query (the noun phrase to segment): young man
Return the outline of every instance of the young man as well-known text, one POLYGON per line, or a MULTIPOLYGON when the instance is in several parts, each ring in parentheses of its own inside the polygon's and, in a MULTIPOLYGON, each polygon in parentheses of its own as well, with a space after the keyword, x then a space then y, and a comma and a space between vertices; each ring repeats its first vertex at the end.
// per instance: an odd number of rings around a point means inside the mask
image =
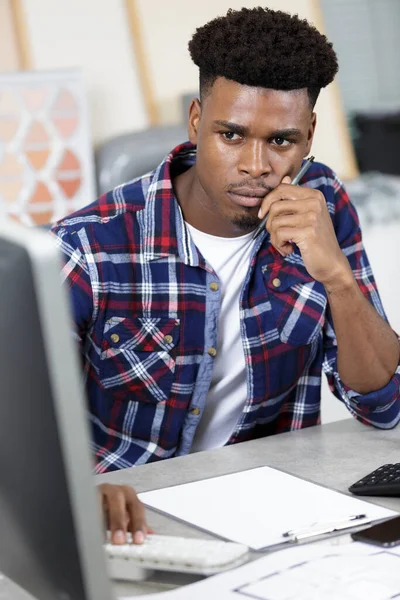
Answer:
POLYGON ((394 427, 399 419, 399 346, 397 338, 386 322, 369 263, 363 248, 357 216, 340 181, 328 167, 315 162, 297 186, 289 185, 310 151, 317 122, 313 108, 320 90, 334 79, 338 61, 330 43, 312 26, 293 15, 261 8, 234 10, 198 29, 188 46, 193 60, 200 70, 200 99, 191 101, 188 128, 190 142, 177 147, 153 173, 119 187, 58 224, 55 231, 65 257, 64 278, 71 292, 85 369, 97 473, 118 469, 320 423, 320 377, 324 370, 333 390, 358 420, 382 428, 394 427), (265 230, 253 240, 253 234, 264 215, 268 215, 265 230))

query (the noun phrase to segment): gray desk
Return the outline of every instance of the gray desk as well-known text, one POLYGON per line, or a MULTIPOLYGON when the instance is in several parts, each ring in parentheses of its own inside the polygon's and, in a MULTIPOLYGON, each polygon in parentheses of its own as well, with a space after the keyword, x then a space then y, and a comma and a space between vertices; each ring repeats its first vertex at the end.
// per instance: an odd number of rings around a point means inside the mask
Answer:
MULTIPOLYGON (((366 473, 387 462, 400 462, 400 428, 389 431, 377 430, 364 426, 353 420, 344 420, 325 425, 226 447, 216 450, 199 453, 103 475, 96 478, 98 483, 106 482, 133 485, 137 491, 141 492, 266 465, 279 468, 293 474, 337 490, 346 493, 349 485, 366 473)), ((173 535, 182 535, 196 537, 212 537, 205 533, 153 511, 148 511, 148 521, 158 533, 173 535)), ((125 592, 132 594, 142 593, 165 589, 183 583, 183 579, 178 578, 150 583, 137 584, 125 592)), ((400 498, 375 498, 374 503, 400 511, 400 498)), ((4 600, 23 600, 23 596, 14 594, 4 596, 4 600)))
MULTIPOLYGON (((364 474, 386 462, 400 462, 400 428, 384 431, 365 426, 352 419, 346 419, 341 421, 225 447, 215 450, 193 454, 147 465, 135 467, 96 477, 99 484, 105 482, 133 485, 137 491, 141 492, 216 476, 265 465, 282 469, 293 474, 337 490, 346 493, 349 485, 364 474)), ((149 513, 149 520, 152 525, 162 527, 163 533, 176 534, 194 530, 154 513, 149 513)), ((400 498, 381 498, 373 501, 377 504, 400 511, 400 498)))

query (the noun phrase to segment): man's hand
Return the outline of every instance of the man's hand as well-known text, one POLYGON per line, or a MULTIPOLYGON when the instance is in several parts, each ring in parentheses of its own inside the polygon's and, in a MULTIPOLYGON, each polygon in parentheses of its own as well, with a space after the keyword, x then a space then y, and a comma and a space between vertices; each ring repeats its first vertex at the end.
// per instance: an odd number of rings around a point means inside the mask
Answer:
POLYGON ((133 488, 121 485, 102 484, 98 486, 101 497, 103 512, 107 528, 111 533, 111 542, 114 544, 122 544, 126 543, 126 533, 131 532, 133 544, 142 544, 145 538, 148 533, 154 533, 152 529, 147 525, 145 515, 145 508, 138 498, 133 488))
POLYGON ((280 254, 284 256, 293 252, 293 244, 297 245, 301 253, 305 266, 311 277, 327 286, 349 283, 353 278, 350 266, 339 246, 323 194, 318 190, 290 185, 290 177, 285 177, 280 185, 266 196, 260 210, 260 219, 268 213, 266 228, 269 232, 271 237, 271 242, 280 254))

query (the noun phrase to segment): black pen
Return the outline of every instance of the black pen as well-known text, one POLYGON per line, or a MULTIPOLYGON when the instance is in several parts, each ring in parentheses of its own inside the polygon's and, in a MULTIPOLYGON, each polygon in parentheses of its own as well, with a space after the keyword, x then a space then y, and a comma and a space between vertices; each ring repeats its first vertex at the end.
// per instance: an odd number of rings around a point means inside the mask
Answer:
MULTIPOLYGON (((291 183, 291 185, 297 185, 302 177, 307 171, 316 157, 312 156, 308 158, 300 170, 291 183)), ((262 220, 255 231, 252 239, 254 239, 265 229, 266 221, 267 223, 268 213, 262 220)))

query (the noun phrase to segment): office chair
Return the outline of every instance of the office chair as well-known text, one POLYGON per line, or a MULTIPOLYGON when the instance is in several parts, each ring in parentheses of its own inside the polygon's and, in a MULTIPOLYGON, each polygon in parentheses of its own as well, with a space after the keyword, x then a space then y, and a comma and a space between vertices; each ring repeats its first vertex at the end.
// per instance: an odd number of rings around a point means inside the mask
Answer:
POLYGON ((170 151, 177 145, 187 140, 187 128, 182 125, 171 125, 154 127, 141 131, 121 135, 104 143, 95 153, 95 160, 97 177, 98 193, 102 194, 121 184, 140 176, 155 168, 170 151))

